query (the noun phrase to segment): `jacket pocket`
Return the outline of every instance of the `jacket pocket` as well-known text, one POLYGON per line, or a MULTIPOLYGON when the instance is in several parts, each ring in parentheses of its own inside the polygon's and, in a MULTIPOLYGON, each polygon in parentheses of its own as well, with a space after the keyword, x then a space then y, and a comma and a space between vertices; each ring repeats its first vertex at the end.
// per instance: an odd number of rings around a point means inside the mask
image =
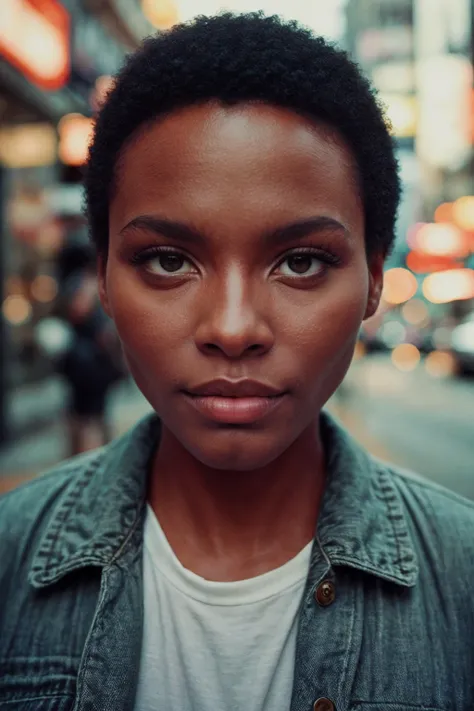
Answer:
POLYGON ((0 661, 0 711, 71 711, 74 705, 75 695, 77 662, 56 657, 52 658, 45 657, 40 659, 34 659, 16 658, 0 661))
POLYGON ((350 711, 448 711, 448 709, 443 707, 426 704, 420 704, 410 705, 387 702, 364 702, 353 702, 350 708, 350 711))
POLYGON ((0 711, 72 711, 74 704, 74 697, 68 696, 59 697, 57 696, 44 696, 33 698, 26 698, 19 700, 4 701, 0 700, 0 711))

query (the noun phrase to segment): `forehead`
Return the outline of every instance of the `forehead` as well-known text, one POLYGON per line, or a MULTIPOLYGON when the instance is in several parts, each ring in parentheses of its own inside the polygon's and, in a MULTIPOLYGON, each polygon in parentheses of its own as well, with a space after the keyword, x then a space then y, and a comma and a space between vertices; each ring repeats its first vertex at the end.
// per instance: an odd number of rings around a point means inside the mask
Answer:
POLYGON ((319 214, 337 218, 351 229, 360 228, 363 218, 354 159, 349 148, 335 131, 322 123, 317 124, 289 110, 261 104, 245 104, 229 107, 212 103, 182 109, 152 122, 138 132, 124 149, 117 167, 117 187, 111 203, 111 233, 138 215, 166 212, 168 217, 196 221, 250 220, 254 225, 256 220, 289 220, 319 214))

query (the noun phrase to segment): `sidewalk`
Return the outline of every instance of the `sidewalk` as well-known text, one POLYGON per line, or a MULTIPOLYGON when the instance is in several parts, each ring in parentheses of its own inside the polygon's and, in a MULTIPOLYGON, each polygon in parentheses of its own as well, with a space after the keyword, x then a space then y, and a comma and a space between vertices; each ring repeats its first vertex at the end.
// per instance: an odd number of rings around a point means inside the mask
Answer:
MULTIPOLYGON (((40 473, 46 471, 67 457, 67 444, 64 420, 56 419, 34 433, 23 437, 0 449, 0 494, 5 492, 40 473)), ((150 410, 150 406, 133 383, 127 382, 119 385, 110 397, 109 410, 115 437, 119 436, 130 428, 150 410)))

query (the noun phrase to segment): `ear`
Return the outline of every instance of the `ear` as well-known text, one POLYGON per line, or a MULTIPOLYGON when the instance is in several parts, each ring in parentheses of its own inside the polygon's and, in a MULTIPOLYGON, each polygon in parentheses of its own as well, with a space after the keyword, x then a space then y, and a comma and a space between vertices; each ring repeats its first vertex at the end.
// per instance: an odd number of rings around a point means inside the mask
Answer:
POLYGON ((106 314, 111 318, 111 312, 108 298, 107 281, 107 254, 99 254, 97 258, 98 291, 101 304, 106 314))
POLYGON ((383 278, 385 258, 383 254, 376 254, 369 258, 369 285, 367 305, 366 311, 364 317, 364 321, 375 314, 379 306, 383 287, 383 278))

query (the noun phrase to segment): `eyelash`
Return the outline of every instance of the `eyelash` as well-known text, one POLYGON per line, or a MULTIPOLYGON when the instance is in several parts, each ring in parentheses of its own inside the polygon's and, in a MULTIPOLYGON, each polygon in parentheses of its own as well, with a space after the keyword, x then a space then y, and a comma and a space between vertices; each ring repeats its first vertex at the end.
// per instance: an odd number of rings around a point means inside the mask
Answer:
POLYGON ((152 259, 158 256, 165 254, 178 254, 184 258, 189 259, 188 257, 178 250, 174 248, 168 247, 160 247, 156 246, 147 248, 136 253, 130 258, 130 262, 132 265, 139 266, 148 262, 152 259))
MULTIPOLYGON (((277 267, 293 256, 303 255, 307 255, 315 258, 330 266, 337 266, 341 263, 341 259, 334 254, 320 248, 308 247, 300 247, 287 252, 278 259, 277 267)), ((156 246, 147 248, 136 253, 130 258, 131 265, 139 266, 145 264, 154 258, 163 254, 178 254, 188 261, 193 261, 176 248, 160 246, 156 246)), ((295 278, 304 278, 304 275, 295 275, 295 278)))

